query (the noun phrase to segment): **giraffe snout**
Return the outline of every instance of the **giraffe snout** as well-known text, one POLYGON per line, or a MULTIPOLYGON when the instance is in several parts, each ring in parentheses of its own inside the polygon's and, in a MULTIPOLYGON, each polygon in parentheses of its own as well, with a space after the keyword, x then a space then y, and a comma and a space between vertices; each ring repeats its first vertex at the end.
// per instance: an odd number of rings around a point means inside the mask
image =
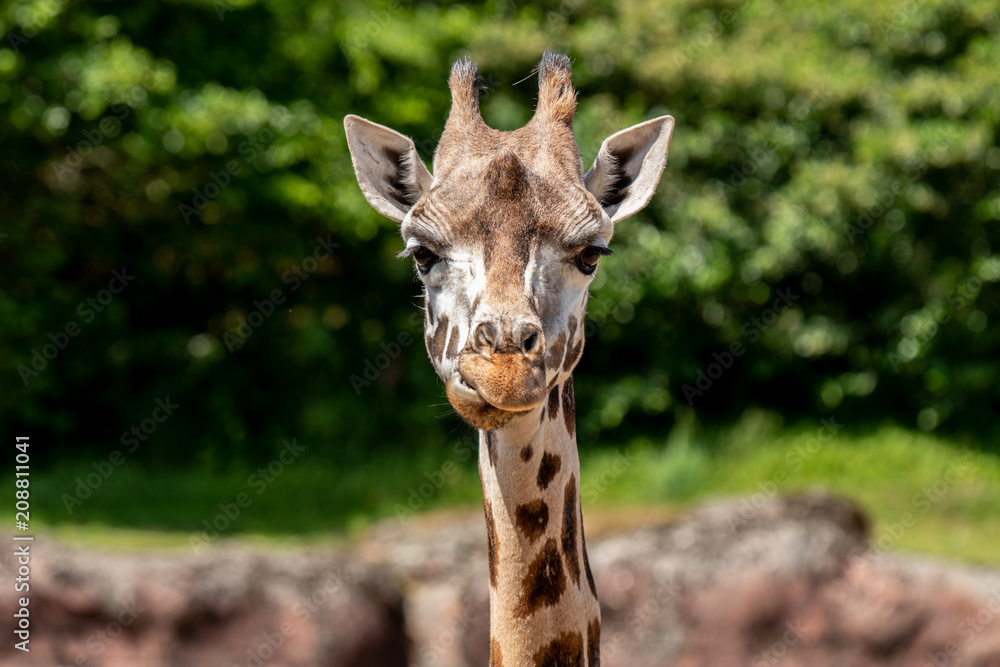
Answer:
POLYGON ((540 326, 533 322, 521 322, 504 326, 494 321, 485 321, 479 323, 475 328, 471 341, 471 347, 477 353, 487 356, 495 354, 520 354, 533 358, 540 358, 544 356, 544 335, 540 326))
POLYGON ((543 355, 536 355, 520 352, 501 352, 487 356, 482 354, 472 353, 464 355, 460 362, 460 373, 464 382, 474 389, 487 404, 505 411, 516 412, 532 409, 544 400, 546 395, 546 375, 543 355))
POLYGON ((459 369, 462 382, 448 395, 454 404, 463 402, 462 383, 466 384, 488 405, 506 412, 517 412, 531 409, 544 400, 546 387, 545 358, 545 338, 540 324, 531 320, 511 319, 484 319, 474 327, 469 342, 459 359, 459 369))

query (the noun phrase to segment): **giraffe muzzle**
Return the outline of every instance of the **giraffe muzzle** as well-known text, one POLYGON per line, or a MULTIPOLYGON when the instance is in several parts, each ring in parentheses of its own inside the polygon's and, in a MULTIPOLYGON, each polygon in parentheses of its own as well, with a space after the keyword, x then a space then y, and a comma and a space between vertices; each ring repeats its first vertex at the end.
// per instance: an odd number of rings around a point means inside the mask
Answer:
POLYGON ((470 391, 482 402, 505 411, 518 412, 532 409, 544 400, 546 394, 544 354, 498 353, 484 355, 474 353, 462 356, 459 365, 459 379, 452 381, 455 394, 473 403, 476 399, 470 391))
POLYGON ((542 344, 527 354, 521 352, 484 354, 469 352, 462 354, 459 360, 459 370, 448 378, 446 390, 449 401, 459 414, 471 425, 477 428, 497 428, 518 413, 533 409, 543 402, 546 396, 544 350, 542 344))

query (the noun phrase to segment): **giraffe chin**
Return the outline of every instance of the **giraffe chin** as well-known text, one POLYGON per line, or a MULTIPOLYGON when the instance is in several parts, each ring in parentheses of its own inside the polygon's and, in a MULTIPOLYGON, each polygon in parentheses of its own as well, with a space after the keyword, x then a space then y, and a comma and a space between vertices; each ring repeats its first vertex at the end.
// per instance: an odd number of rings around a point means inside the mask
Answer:
POLYGON ((514 410, 497 407, 485 399, 476 388, 467 383, 459 373, 455 373, 446 384, 446 393, 450 403, 459 415, 471 426, 478 429, 492 430, 503 426, 518 414, 535 407, 534 405, 514 410))

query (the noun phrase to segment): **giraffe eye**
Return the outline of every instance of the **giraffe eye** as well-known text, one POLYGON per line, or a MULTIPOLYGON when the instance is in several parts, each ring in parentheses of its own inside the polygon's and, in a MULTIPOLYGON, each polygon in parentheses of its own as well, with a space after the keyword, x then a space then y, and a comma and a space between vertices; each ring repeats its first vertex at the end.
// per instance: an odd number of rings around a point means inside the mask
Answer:
POLYGON ((417 268, 421 275, 426 275, 439 258, 424 246, 419 246, 413 251, 413 255, 417 268))
POLYGON ((589 246, 582 251, 576 258, 576 263, 580 271, 586 275, 592 275, 596 270, 600 257, 606 254, 611 254, 611 251, 606 248, 597 246, 589 246))

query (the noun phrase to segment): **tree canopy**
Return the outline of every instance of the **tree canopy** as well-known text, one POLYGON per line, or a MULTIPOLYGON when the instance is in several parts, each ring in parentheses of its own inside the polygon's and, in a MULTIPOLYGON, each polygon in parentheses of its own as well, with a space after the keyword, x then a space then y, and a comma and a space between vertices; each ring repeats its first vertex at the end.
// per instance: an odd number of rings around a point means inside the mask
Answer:
POLYGON ((827 2, 620 1, 462 4, 340 1, 226 0, 142 4, 41 0, 6 3, 0 11, 0 280, 1 431, 28 429, 46 439, 48 456, 90 456, 120 445, 134 426, 149 463, 220 466, 267 457, 292 435, 311 444, 311 453, 342 459, 442 442, 464 428, 451 414, 422 347, 419 287, 411 263, 394 259, 402 245, 395 224, 371 210, 356 185, 343 131, 343 115, 355 113, 410 135, 428 164, 450 105, 446 77, 453 60, 466 55, 480 63, 483 117, 498 129, 515 129, 531 117, 536 87, 529 74, 548 46, 570 54, 580 101, 574 126, 587 165, 607 135, 666 112, 678 120, 667 168, 653 203, 617 228, 613 248, 593 284, 585 352, 576 380, 581 445, 665 432, 684 413, 722 424, 752 405, 775 410, 792 419, 836 418, 852 427, 891 421, 915 428, 969 433, 996 449, 1000 367, 1000 230, 1000 13, 990 1, 886 0, 827 2), (179 415, 160 422, 152 414, 167 399, 179 415))

